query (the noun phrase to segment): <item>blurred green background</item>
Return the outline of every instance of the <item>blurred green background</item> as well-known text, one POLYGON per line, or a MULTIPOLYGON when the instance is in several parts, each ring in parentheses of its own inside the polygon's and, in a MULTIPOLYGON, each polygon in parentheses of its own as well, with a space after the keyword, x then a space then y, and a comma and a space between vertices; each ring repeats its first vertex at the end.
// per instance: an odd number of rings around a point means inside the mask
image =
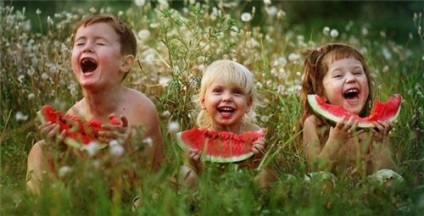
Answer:
MULTIPOLYGON (((309 0, 305 1, 287 0, 279 0, 277 1, 271 1, 273 5, 280 5, 286 13, 287 25, 293 28, 301 28, 305 33, 305 35, 313 35, 325 26, 341 30, 351 28, 359 24, 371 29, 377 29, 385 32, 387 38, 393 39, 398 42, 403 42, 409 40, 410 33, 416 31, 413 19, 414 13, 424 12, 424 1, 345 1, 339 0, 323 1, 309 0)), ((134 0, 49 0, 4 0, 3 5, 11 5, 19 10, 25 7, 27 16, 32 20, 33 31, 42 32, 39 20, 45 20, 48 16, 53 17, 56 12, 79 10, 77 9, 100 8, 108 7, 112 12, 125 11, 130 5, 134 4, 134 0), (41 12, 38 16, 36 13, 38 8, 41 12)), ((209 0, 208 3, 218 5, 221 3, 229 4, 234 3, 243 3, 245 11, 250 12, 253 7, 259 8, 264 6, 264 0, 221 0, 223 1, 209 0)), ((181 8, 186 1, 180 0, 168 0, 170 7, 177 9, 181 8)), ((253 25, 261 25, 262 21, 261 10, 256 9, 256 15, 253 21, 253 25)), ((157 4, 157 0, 144 0, 153 4, 157 4)))

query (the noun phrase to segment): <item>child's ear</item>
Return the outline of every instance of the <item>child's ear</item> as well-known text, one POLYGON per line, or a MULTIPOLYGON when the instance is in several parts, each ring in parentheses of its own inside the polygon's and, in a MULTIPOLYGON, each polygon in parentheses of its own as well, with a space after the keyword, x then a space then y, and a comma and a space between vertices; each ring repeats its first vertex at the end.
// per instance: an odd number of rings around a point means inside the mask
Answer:
POLYGON ((122 72, 126 73, 130 71, 134 64, 135 58, 133 55, 127 55, 122 57, 122 61, 120 69, 122 72))
POLYGON ((204 104, 205 100, 204 98, 200 98, 200 103, 201 109, 206 109, 204 104))
POLYGON ((247 108, 245 112, 247 113, 250 112, 251 107, 252 107, 253 100, 254 99, 250 98, 249 99, 247 102, 247 108))

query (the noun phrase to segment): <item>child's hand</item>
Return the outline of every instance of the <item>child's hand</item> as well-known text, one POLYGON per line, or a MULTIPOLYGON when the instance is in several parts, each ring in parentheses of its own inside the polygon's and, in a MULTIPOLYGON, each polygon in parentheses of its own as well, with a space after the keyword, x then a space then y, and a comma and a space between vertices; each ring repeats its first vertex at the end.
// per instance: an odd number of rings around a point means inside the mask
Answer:
POLYGON ((372 137, 374 141, 378 141, 379 142, 383 141, 385 137, 387 137, 389 133, 393 128, 394 127, 393 123, 392 123, 388 121, 377 121, 375 122, 374 123, 374 127, 372 131, 372 137))
POLYGON ((201 151, 195 150, 191 150, 191 148, 188 152, 189 158, 196 162, 199 161, 201 155, 201 151))
POLYGON ((260 154, 264 154, 265 150, 266 139, 262 137, 253 142, 252 148, 252 152, 256 155, 260 154))
POLYGON ((65 130, 60 133, 60 125, 56 123, 49 122, 45 122, 38 126, 38 128, 45 138, 45 142, 44 143, 48 144, 55 143, 59 143, 63 142, 67 132, 65 130))
POLYGON ((337 123, 335 127, 330 128, 330 134, 329 136, 335 138, 333 139, 338 140, 341 142, 345 143, 351 136, 356 130, 357 125, 358 121, 355 121, 352 117, 347 120, 346 119, 345 117, 341 117, 343 118, 337 123))
POLYGON ((99 139, 100 141, 108 143, 113 140, 117 140, 120 144, 123 144, 127 142, 131 136, 131 131, 129 127, 128 126, 128 120, 125 116, 121 115, 118 119, 115 114, 111 114, 110 116, 109 114, 109 124, 103 124, 101 129, 105 129, 99 132, 99 139))

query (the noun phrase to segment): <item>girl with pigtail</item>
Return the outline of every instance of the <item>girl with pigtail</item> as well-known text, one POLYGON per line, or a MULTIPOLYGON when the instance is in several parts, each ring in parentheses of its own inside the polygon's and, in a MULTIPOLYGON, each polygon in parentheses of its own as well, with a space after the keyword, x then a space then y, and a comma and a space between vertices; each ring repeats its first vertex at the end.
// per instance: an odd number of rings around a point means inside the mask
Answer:
POLYGON ((396 166, 391 155, 389 133, 393 128, 393 123, 386 121, 376 121, 373 128, 367 129, 357 128, 358 121, 353 118, 343 118, 335 124, 314 113, 306 98, 310 94, 315 94, 323 98, 327 103, 340 106, 352 114, 364 117, 369 115, 373 101, 372 94, 372 81, 369 68, 363 55, 354 47, 347 44, 335 43, 330 43, 315 49, 305 50, 304 75, 301 93, 302 115, 300 121, 302 132, 303 148, 309 171, 306 179, 313 179, 315 175, 335 181, 336 177, 346 177, 351 178, 367 176, 372 179, 376 179, 383 184, 389 185, 395 180, 403 181, 402 177, 395 172, 396 166))

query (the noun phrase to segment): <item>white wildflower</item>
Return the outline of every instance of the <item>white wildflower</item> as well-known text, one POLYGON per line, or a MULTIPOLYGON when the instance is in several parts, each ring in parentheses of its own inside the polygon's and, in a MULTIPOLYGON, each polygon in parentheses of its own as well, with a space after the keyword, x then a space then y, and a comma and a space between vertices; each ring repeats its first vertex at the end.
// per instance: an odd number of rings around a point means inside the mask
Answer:
POLYGON ((118 157, 124 154, 124 149, 121 145, 117 144, 118 145, 114 145, 110 147, 110 154, 116 157, 118 157))
POLYGON ((328 26, 325 26, 323 29, 323 34, 325 35, 329 35, 330 29, 328 26))
POLYGON ((242 13, 241 18, 242 21, 245 22, 250 22, 252 19, 252 15, 248 12, 244 12, 246 13, 242 13))
POLYGON ((365 27, 364 26, 361 30, 362 35, 366 36, 367 34, 368 36, 368 29, 365 27))
POLYGON ((83 146, 83 150, 86 150, 89 156, 94 156, 101 148, 100 144, 94 141, 92 142, 91 142, 87 145, 83 146))
POLYGON ((145 5, 146 1, 147 0, 134 0, 135 5, 141 7, 145 5))
POLYGON ((18 80, 21 84, 22 83, 25 77, 24 75, 20 75, 18 78, 18 80))
POLYGON ((24 121, 28 120, 28 115, 24 115, 22 112, 18 111, 15 115, 15 119, 18 121, 24 121))
POLYGON ((286 12, 282 10, 279 10, 277 14, 277 18, 285 17, 286 16, 286 12))
POLYGON ((168 132, 175 133, 173 132, 178 132, 180 127, 179 123, 174 121, 173 121, 169 123, 168 126, 168 132))
POLYGON ((33 76, 35 72, 34 67, 33 69, 32 67, 28 69, 27 73, 31 78, 33 76))
POLYGON ((269 117, 267 116, 261 116, 261 121, 265 123, 269 121, 269 117))
POLYGON ((64 166, 60 168, 58 172, 58 176, 60 177, 64 177, 65 176, 73 170, 68 166, 64 166))
POLYGON ((285 89, 285 86, 283 85, 278 85, 277 88, 277 92, 280 94, 284 93, 285 89))
POLYGON ((382 69, 383 73, 384 73, 388 72, 390 68, 388 67, 390 66, 386 65, 383 67, 383 71, 382 69))
POLYGON ((333 38, 334 38, 338 37, 339 33, 336 29, 332 29, 330 32, 330 36, 333 38))
POLYGON ((170 111, 167 110, 163 112, 162 115, 162 116, 167 117, 169 117, 171 115, 170 111))
POLYGON ((144 143, 151 147, 152 145, 153 147, 153 139, 150 137, 148 137, 144 139, 143 142, 144 143))
POLYGON ((115 140, 111 140, 109 143, 109 144, 111 147, 114 146, 119 145, 119 142, 118 141, 114 139, 115 140))
POLYGON ((271 4, 271 0, 263 0, 264 4, 266 5, 270 5, 271 4))
POLYGON ((162 86, 166 87, 170 81, 171 79, 169 77, 161 76, 159 79, 159 84, 162 86))
POLYGON ((391 60, 392 58, 392 54, 388 48, 387 47, 383 47, 382 50, 383 56, 384 56, 386 60, 391 60))
POLYGON ((142 29, 144 30, 140 30, 138 33, 138 37, 141 39, 139 40, 147 40, 150 36, 151 34, 149 30, 145 29, 142 29))
POLYGON ((41 76, 41 78, 44 80, 46 80, 50 77, 45 73, 44 72, 41 76))
POLYGON ((35 97, 34 93, 30 93, 28 96, 28 99, 31 100, 35 97))
POLYGON ((43 12, 39 9, 37 9, 36 12, 37 15, 39 15, 43 12))
POLYGON ((88 10, 92 13, 95 13, 97 11, 95 7, 92 7, 88 10))
POLYGON ((53 19, 49 16, 47 18, 47 22, 49 25, 53 25, 54 23, 53 19))
POLYGON ((289 54, 288 60, 289 59, 291 61, 295 61, 299 59, 300 57, 298 54, 293 53, 289 54))
POLYGON ((266 12, 267 12, 269 16, 273 16, 277 15, 278 11, 278 8, 276 6, 272 6, 268 8, 266 8, 266 12))

